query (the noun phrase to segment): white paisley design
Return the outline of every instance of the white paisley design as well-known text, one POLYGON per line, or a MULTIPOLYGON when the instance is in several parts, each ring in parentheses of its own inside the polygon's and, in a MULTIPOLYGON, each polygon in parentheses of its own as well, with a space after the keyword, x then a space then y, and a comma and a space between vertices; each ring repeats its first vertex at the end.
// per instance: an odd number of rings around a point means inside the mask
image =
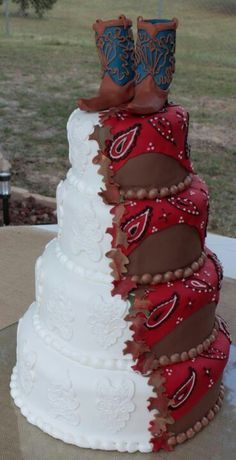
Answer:
POLYGON ((123 301, 119 295, 110 299, 110 301, 106 300, 101 295, 91 299, 89 304, 90 308, 90 312, 88 318, 88 325, 90 329, 94 336, 96 342, 102 349, 107 349, 111 346, 117 342, 118 338, 122 336, 124 329, 127 328, 127 322, 123 320, 128 308, 128 302, 123 301))
POLYGON ((20 380, 20 381, 22 388, 27 395, 31 392, 34 384, 35 378, 35 367, 37 359, 37 357, 36 352, 32 350, 28 342, 29 341, 24 341, 21 348, 19 352, 18 361, 20 380))
POLYGON ((131 380, 123 379, 119 381, 113 382, 108 378, 104 378, 97 383, 97 393, 96 406, 99 412, 101 422, 107 429, 113 433, 116 433, 126 426, 131 414, 135 410, 135 405, 132 400, 134 393, 134 384, 131 380))
POLYGON ((60 181, 60 182, 57 187, 56 195, 57 205, 57 213, 58 233, 58 237, 60 237, 62 232, 63 219, 64 215, 64 210, 63 206, 64 204, 65 186, 63 181, 60 181))
POLYGON ((43 286, 44 276, 44 272, 42 267, 43 263, 43 259, 41 255, 37 260, 36 262, 35 269, 35 280, 36 278, 35 289, 36 299, 38 306, 40 306, 42 298, 43 286))
POLYGON ((45 303, 45 307, 47 311, 46 320, 48 329, 54 332, 61 338, 68 341, 72 339, 73 333, 73 327, 74 319, 73 310, 71 302, 64 292, 64 289, 59 291, 55 289, 51 294, 49 298, 46 299, 45 303))
POLYGON ((56 418, 59 418, 73 426, 77 426, 80 422, 80 418, 78 410, 80 405, 78 397, 74 389, 71 381, 68 376, 68 381, 64 384, 60 384, 57 382, 52 382, 48 389, 48 397, 49 403, 52 409, 53 416, 56 418))
POLYGON ((69 158, 72 165, 76 172, 76 176, 80 179, 84 176, 88 163, 96 155, 98 148, 98 143, 94 140, 90 140, 89 138, 94 131, 94 127, 99 124, 98 118, 98 114, 94 113, 92 117, 88 116, 85 112, 79 110, 75 110, 72 114, 68 122, 67 128, 68 132, 69 150, 69 158))
POLYGON ((72 227, 72 233, 73 235, 71 245, 72 243, 72 250, 75 255, 79 255, 79 254, 84 252, 89 259, 94 262, 98 262, 101 260, 103 253, 102 254, 101 242, 104 236, 102 231, 94 209, 91 202, 87 201, 86 205, 82 202, 80 202, 78 209, 79 214, 78 219, 74 223, 72 227))

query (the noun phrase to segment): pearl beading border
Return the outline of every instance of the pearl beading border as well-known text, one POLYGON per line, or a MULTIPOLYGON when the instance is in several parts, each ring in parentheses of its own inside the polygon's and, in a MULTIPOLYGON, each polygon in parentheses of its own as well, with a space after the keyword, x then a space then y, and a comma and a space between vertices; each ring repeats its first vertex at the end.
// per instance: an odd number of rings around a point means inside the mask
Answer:
POLYGON ((148 273, 141 275, 132 275, 131 280, 138 284, 146 285, 151 284, 151 285, 163 283, 187 278, 193 275, 193 273, 198 271, 205 263, 206 256, 205 252, 202 252, 198 260, 195 261, 188 267, 176 269, 175 271, 169 271, 162 274, 158 274, 152 275, 148 273))
POLYGON ((221 383, 219 396, 215 404, 201 420, 196 422, 194 425, 184 432, 178 434, 174 436, 171 436, 168 440, 168 444, 173 447, 178 444, 181 444, 188 440, 192 438, 212 421, 217 413, 218 413, 222 405, 224 396, 224 387, 221 383))
POLYGON ((61 263, 63 265, 69 270, 74 272, 75 274, 87 279, 93 281, 101 282, 105 284, 110 284, 112 281, 112 276, 109 274, 105 274, 98 271, 95 271, 87 269, 81 267, 71 260, 64 254, 60 246, 57 238, 54 240, 56 241, 55 246, 55 252, 58 259, 61 263))
MULTIPOLYGON (((42 325, 37 309, 33 314, 33 326, 35 331, 42 340, 48 345, 61 354, 68 358, 81 364, 81 365, 96 368, 114 370, 132 370, 133 360, 121 357, 123 359, 115 358, 111 358, 93 357, 93 356, 80 353, 67 346, 63 343, 52 333, 46 330, 42 325)), ((37 307, 36 301, 30 308, 37 307)))
POLYGON ((32 412, 24 401, 19 390, 17 369, 15 366, 12 373, 10 384, 11 395, 15 403, 20 409, 23 416, 25 416, 28 422, 36 426, 46 433, 55 438, 62 440, 63 442, 75 445, 79 447, 86 448, 108 450, 116 450, 120 452, 127 452, 132 453, 139 451, 142 453, 148 453, 152 451, 152 447, 151 443, 128 442, 124 441, 119 442, 115 441, 95 438, 87 436, 74 436, 68 432, 64 432, 54 428, 53 424, 44 421, 42 417, 37 415, 32 412))
POLYGON ((192 179, 192 175, 190 173, 183 181, 177 184, 174 184, 168 187, 164 187, 158 188, 153 187, 149 189, 145 188, 140 188, 136 190, 131 188, 127 190, 120 189, 120 195, 126 199, 136 199, 140 200, 147 199, 153 200, 157 198, 165 198, 169 196, 172 196, 183 191, 191 185, 192 179))
POLYGON ((158 362, 160 366, 165 366, 171 364, 175 364, 179 362, 183 362, 194 358, 201 354, 203 351, 207 351, 211 344, 215 341, 218 334, 219 328, 219 324, 217 318, 216 318, 213 329, 211 333, 207 339, 206 339, 200 344, 195 347, 193 347, 187 351, 184 351, 180 353, 176 353, 172 354, 169 358, 167 355, 163 355, 159 358, 157 358, 157 362, 158 362))

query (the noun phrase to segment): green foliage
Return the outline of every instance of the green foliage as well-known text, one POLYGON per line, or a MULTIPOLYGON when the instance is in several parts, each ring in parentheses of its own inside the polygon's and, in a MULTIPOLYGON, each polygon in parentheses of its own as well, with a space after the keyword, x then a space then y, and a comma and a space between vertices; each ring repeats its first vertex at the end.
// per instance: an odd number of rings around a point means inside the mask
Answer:
POLYGON ((29 8, 32 7, 34 8, 35 12, 39 18, 42 18, 46 10, 50 10, 56 2, 58 0, 14 0, 12 1, 18 4, 19 4, 20 10, 19 9, 19 14, 23 16, 27 16, 29 8))

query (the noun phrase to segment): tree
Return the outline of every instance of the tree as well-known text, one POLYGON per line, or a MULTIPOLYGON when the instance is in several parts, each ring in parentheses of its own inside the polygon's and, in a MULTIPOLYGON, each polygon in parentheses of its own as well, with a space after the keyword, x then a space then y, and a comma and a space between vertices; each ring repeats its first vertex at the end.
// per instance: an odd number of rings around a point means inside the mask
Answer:
POLYGON ((55 2, 58 0, 30 0, 30 2, 34 8, 37 15, 41 18, 42 18, 46 10, 51 10, 55 2))
POLYGON ((19 14, 23 16, 27 16, 30 6, 34 7, 35 12, 38 16, 38 17, 42 18, 45 12, 48 10, 52 9, 53 5, 55 4, 57 0, 12 0, 16 3, 19 4, 20 9, 19 10, 19 14))

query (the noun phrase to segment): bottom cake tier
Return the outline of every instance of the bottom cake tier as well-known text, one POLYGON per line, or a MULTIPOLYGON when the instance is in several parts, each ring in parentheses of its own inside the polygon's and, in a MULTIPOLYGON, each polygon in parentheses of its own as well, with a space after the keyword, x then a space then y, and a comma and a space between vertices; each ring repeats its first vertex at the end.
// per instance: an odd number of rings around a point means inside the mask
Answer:
MULTIPOLYGON (((17 363, 12 375, 11 384, 11 392, 16 404, 28 421, 54 437, 81 447, 108 450, 149 452, 153 450, 149 428, 155 412, 148 409, 148 401, 154 394, 147 378, 130 369, 97 368, 83 365, 59 352, 38 334, 33 319, 37 305, 33 304, 20 321, 18 328, 17 345, 17 363)), ((172 398, 172 411, 180 412, 180 425, 178 430, 178 422, 168 429, 175 434, 169 439, 171 445, 182 442, 191 437, 209 423, 218 411, 222 401, 221 376, 228 356, 229 342, 223 331, 219 331, 215 349, 213 343, 211 348, 213 355, 209 353, 189 361, 190 376, 185 384, 181 388, 176 377, 177 390, 172 398), (197 382, 198 392, 192 396, 194 402, 187 412, 182 413, 184 425, 181 421, 181 406, 184 400, 190 396, 197 382), (209 380, 208 389, 204 394, 199 393, 199 388, 205 387, 205 380, 209 380), (204 375, 194 371, 200 366, 205 370, 204 375), (223 341, 223 351, 219 351, 223 341)), ((177 367, 181 364, 174 364, 163 369, 169 399, 173 390, 173 375, 182 376, 177 367)))

